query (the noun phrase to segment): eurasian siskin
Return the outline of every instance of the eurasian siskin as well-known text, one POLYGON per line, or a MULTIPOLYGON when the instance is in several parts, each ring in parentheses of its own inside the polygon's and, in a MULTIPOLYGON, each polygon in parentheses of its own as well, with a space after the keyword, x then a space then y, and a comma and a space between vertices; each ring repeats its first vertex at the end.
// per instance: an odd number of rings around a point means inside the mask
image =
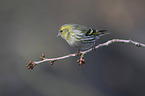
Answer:
POLYGON ((60 36, 67 41, 70 46, 77 48, 78 52, 80 50, 86 50, 90 48, 93 48, 95 45, 96 40, 100 38, 99 37, 104 35, 109 33, 105 33, 106 30, 95 30, 91 28, 81 25, 75 24, 65 24, 60 27, 57 37, 58 36, 60 36))

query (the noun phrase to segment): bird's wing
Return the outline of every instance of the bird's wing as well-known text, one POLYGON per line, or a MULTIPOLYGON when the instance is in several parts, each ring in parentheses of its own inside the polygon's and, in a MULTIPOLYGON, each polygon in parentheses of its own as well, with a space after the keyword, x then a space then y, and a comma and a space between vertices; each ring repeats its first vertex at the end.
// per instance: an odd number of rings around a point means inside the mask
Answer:
MULTIPOLYGON (((74 27, 74 29, 77 30, 87 36, 92 36, 93 35, 98 36, 107 34, 109 34, 104 32, 108 30, 96 30, 82 25, 75 24, 74 27)), ((76 32, 77 31, 75 31, 75 32, 76 32)))
POLYGON ((76 32, 76 30, 84 34, 84 35, 88 32, 90 28, 87 27, 82 25, 75 24, 74 27, 73 31, 74 29, 76 32))
POLYGON ((100 36, 102 35, 109 34, 105 32, 108 30, 95 30, 91 28, 84 34, 87 36, 95 35, 96 36, 100 36))

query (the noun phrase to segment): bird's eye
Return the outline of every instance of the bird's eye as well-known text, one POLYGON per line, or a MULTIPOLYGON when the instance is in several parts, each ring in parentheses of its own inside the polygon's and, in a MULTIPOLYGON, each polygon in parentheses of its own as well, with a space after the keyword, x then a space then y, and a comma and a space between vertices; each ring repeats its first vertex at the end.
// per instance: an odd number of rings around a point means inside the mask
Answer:
POLYGON ((61 34, 63 31, 64 30, 60 30, 61 34))

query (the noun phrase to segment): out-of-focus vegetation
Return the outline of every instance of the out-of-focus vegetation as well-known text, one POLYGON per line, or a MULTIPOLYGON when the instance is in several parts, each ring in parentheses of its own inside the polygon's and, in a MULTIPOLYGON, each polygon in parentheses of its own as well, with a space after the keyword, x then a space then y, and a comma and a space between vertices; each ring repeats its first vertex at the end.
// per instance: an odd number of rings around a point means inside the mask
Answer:
POLYGON ((102 43, 110 39, 115 38, 130 39, 144 43, 145 43, 145 21, 145 1, 143 0, 0 0, 0 40, 1 44, 0 59, 0 96, 145 96, 144 89, 145 91, 145 49, 136 47, 132 45, 120 44, 116 44, 98 49, 96 51, 92 52, 85 56, 86 63, 83 67, 78 66, 76 62, 77 58, 71 58, 66 60, 58 61, 52 66, 46 63, 35 67, 34 70, 28 70, 25 66, 29 60, 38 60, 41 53, 45 53, 47 57, 56 57, 75 52, 62 38, 56 38, 58 31, 59 27, 63 24, 68 23, 75 23, 88 26, 94 28, 103 29, 107 29, 111 34, 107 36, 107 35, 99 39, 96 44, 102 43))

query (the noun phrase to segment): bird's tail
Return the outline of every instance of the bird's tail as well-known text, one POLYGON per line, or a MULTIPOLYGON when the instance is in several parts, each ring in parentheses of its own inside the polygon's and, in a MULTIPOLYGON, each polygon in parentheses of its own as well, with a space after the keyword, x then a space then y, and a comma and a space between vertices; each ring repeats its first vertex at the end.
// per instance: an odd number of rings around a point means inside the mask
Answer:
POLYGON ((106 35, 107 34, 111 34, 105 31, 108 31, 106 30, 95 30, 95 32, 93 32, 93 35, 100 36, 106 35))
POLYGON ((105 31, 108 31, 106 30, 95 30, 98 31, 99 36, 103 36, 107 34, 111 34, 105 31))
POLYGON ((103 35, 109 34, 111 33, 105 32, 108 30, 95 30, 100 34, 105 34, 103 35))
POLYGON ((99 30, 89 29, 86 33, 85 35, 88 36, 93 35, 98 36, 102 36, 110 33, 106 32, 108 30, 99 30))

